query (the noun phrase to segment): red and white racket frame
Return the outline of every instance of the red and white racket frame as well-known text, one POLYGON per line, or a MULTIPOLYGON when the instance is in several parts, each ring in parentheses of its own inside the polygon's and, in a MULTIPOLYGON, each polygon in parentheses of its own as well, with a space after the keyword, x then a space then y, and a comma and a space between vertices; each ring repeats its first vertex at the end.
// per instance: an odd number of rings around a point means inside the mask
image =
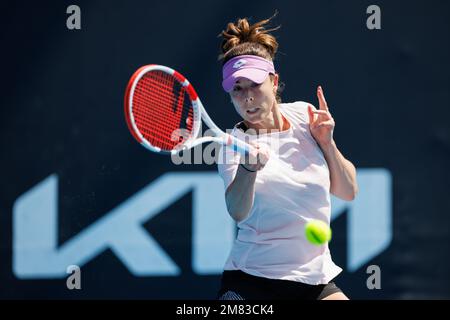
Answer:
POLYGON ((150 64, 142 67, 137 70, 130 79, 127 86, 124 104, 125 108, 125 116, 128 127, 135 139, 143 146, 153 152, 162 153, 177 154, 182 150, 189 149, 206 142, 216 142, 230 147, 243 155, 247 155, 248 153, 254 151, 252 147, 246 143, 223 131, 211 120, 195 90, 189 81, 180 73, 168 67, 154 64, 150 64), (137 127, 132 113, 133 103, 133 94, 137 84, 142 77, 150 71, 161 71, 173 76, 186 90, 192 103, 193 113, 193 128, 190 135, 181 145, 181 147, 170 151, 165 151, 158 147, 154 146, 142 136, 137 127), (202 119, 213 132, 215 136, 198 137, 201 131, 201 127, 202 119))

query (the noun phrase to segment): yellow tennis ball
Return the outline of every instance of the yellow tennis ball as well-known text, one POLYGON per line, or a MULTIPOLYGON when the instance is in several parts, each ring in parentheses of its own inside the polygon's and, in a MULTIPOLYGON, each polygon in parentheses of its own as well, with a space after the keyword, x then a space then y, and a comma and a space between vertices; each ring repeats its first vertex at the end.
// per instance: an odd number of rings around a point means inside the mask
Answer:
POLYGON ((321 245, 326 243, 330 241, 332 236, 332 232, 330 226, 329 228, 328 224, 322 221, 318 220, 313 220, 308 222, 305 226, 305 235, 308 241, 316 245, 321 245))

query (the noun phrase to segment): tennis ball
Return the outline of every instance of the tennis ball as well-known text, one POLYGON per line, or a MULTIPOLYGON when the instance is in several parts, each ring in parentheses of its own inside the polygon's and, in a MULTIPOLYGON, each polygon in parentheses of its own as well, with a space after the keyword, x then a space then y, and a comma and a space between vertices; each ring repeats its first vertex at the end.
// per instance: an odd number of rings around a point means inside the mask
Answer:
POLYGON ((308 241, 316 245, 321 245, 326 243, 330 241, 331 240, 332 232, 330 228, 327 223, 324 222, 319 220, 313 220, 308 222, 305 226, 305 235, 308 241))

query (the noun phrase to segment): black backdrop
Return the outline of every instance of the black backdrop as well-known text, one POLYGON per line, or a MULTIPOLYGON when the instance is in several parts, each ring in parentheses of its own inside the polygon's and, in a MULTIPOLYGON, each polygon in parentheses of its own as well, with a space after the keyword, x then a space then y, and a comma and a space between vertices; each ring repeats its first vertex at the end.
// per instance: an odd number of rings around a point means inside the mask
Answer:
POLYGON ((216 167, 207 165, 173 165, 168 158, 148 152, 132 140, 123 118, 123 91, 132 72, 141 65, 155 63, 171 66, 186 75, 195 86, 210 114, 220 127, 229 128, 239 119, 221 88, 221 69, 217 59, 220 41, 217 37, 228 21, 244 16, 257 20, 271 16, 276 8, 279 12, 273 25, 283 25, 276 33, 281 44, 275 65, 286 85, 283 101, 304 100, 317 105, 314 88, 321 84, 336 122, 335 139, 341 151, 358 169, 383 168, 390 174, 392 181, 392 239, 385 250, 351 272, 346 268, 348 215, 342 214, 332 222, 334 237, 331 247, 335 261, 346 269, 337 281, 347 295, 354 299, 450 298, 449 225, 450 221, 449 190, 450 173, 445 164, 450 161, 449 100, 449 2, 445 1, 228 1, 19 1, 1 3, 1 109, 0 270, 0 298, 18 298, 147 298, 158 299, 187 298, 213 298, 219 284, 219 274, 201 275, 193 271, 191 261, 192 192, 187 193, 142 226, 180 267, 179 276, 134 276, 111 249, 106 248, 82 266, 82 290, 67 290, 65 277, 46 276, 22 278, 13 272, 14 210, 19 197, 52 175, 58 179, 58 198, 57 243, 62 245, 166 172, 215 172, 216 167), (374 264, 380 266, 382 289, 368 291, 366 267, 374 264), (368 30, 366 7, 376 3, 381 9, 381 30, 368 30), (66 8, 74 3, 81 8, 81 30, 68 30, 66 8))

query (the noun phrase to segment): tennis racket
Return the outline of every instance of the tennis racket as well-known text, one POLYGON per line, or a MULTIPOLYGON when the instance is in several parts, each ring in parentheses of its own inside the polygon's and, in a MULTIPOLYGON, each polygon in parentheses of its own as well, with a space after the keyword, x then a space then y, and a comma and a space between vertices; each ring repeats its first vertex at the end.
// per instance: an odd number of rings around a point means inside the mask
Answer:
POLYGON ((176 154, 182 150, 186 150, 206 142, 214 141, 231 148, 245 156, 254 152, 254 148, 248 144, 223 131, 211 120, 193 87, 184 76, 169 67, 151 64, 141 67, 131 77, 126 88, 124 108, 126 121, 129 129, 134 138, 142 145, 153 152, 171 154, 176 154), (201 119, 213 131, 213 136, 199 137, 201 133, 201 119))

